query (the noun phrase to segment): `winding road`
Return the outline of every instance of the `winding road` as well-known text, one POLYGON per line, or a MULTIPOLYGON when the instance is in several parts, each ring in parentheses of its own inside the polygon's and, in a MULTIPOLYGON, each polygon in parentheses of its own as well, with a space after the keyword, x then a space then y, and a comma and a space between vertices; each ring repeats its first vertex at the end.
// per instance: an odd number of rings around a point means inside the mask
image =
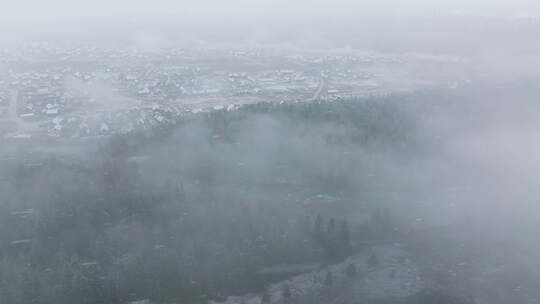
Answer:
POLYGON ((322 97, 326 95, 327 95, 328 89, 328 77, 321 75, 319 81, 319 85, 316 90, 311 100, 318 100, 322 97))

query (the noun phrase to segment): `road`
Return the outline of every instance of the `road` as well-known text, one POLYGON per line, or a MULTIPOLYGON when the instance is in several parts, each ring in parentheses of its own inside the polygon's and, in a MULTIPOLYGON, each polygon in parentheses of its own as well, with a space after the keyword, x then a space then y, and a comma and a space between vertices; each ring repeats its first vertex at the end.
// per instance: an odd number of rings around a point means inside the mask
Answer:
POLYGON ((13 120, 11 121, 16 121, 19 119, 17 115, 17 106, 19 93, 18 90, 15 89, 11 91, 9 106, 8 111, 8 119, 13 120))
POLYGON ((316 90, 311 100, 318 100, 322 97, 327 94, 328 88, 328 77, 324 76, 321 75, 319 81, 319 85, 316 90))

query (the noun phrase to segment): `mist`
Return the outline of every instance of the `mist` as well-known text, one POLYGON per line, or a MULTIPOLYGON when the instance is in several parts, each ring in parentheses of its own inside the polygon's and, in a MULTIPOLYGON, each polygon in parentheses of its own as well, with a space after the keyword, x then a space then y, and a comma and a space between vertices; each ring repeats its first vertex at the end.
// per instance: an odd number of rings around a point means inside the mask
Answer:
POLYGON ((110 1, 24 0, 4 4, 0 13, 0 303, 16 304, 39 303, 197 304, 406 303, 478 304, 535 303, 540 301, 540 248, 536 241, 540 218, 538 118, 540 114, 539 4, 534 1, 424 1, 370 0, 226 1, 110 1))

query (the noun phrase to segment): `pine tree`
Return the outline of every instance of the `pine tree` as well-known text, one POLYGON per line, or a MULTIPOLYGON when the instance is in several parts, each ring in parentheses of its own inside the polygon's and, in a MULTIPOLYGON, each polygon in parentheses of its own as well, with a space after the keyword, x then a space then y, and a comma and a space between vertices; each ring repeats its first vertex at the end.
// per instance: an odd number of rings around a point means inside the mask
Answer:
POLYGON ((182 204, 184 204, 186 201, 186 195, 183 183, 181 181, 177 186, 176 194, 177 198, 177 201, 182 204))
POLYGON ((331 271, 329 271, 331 270, 327 271, 325 278, 324 283, 326 286, 332 286, 333 284, 333 276, 331 271))
POLYGON ((347 276, 350 278, 356 277, 357 273, 357 269, 355 264, 354 263, 350 263, 347 267, 346 272, 347 276))
POLYGON ((344 257, 350 255, 352 251, 352 246, 350 236, 350 231, 348 223, 345 219, 341 224, 339 235, 339 239, 341 246, 342 254, 344 257))
POLYGON ((263 293, 263 295, 261 297, 261 304, 270 304, 270 295, 266 289, 263 293))
POLYGON ((288 284, 284 284, 282 288, 282 295, 284 299, 290 299, 292 296, 291 290, 289 285, 288 284))
POLYGON ((315 220, 314 227, 314 235, 317 240, 321 242, 324 240, 323 223, 323 219, 321 215, 318 215, 315 220))
POLYGON ((374 253, 372 253, 368 260, 368 264, 369 268, 374 268, 378 266, 379 265, 379 261, 377 255, 374 253))
POLYGON ((335 222, 334 218, 331 218, 328 223, 327 231, 329 236, 332 236, 334 234, 335 230, 335 222))

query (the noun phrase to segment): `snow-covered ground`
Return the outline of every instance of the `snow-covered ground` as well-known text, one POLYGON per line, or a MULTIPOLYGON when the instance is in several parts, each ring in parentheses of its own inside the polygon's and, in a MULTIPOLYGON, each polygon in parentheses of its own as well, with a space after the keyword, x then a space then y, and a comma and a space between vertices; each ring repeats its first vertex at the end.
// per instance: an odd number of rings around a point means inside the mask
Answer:
MULTIPOLYGON (((285 289, 290 291, 291 299, 298 303, 314 303, 318 302, 331 303, 347 303, 369 299, 396 298, 404 298, 416 294, 424 289, 425 284, 420 275, 419 267, 413 263, 405 249, 399 244, 375 246, 361 254, 349 258, 344 262, 319 269, 315 271, 293 277, 289 279, 269 286, 267 292, 271 304, 287 302, 283 295, 285 289), (352 264, 356 267, 357 274, 353 276, 346 274, 352 264), (376 256, 377 263, 369 263, 371 256, 376 256), (331 276, 331 285, 328 281, 331 276)), ((210 301, 210 304, 262 304, 263 294, 247 294, 242 296, 229 296, 225 302, 216 302, 210 301)))

